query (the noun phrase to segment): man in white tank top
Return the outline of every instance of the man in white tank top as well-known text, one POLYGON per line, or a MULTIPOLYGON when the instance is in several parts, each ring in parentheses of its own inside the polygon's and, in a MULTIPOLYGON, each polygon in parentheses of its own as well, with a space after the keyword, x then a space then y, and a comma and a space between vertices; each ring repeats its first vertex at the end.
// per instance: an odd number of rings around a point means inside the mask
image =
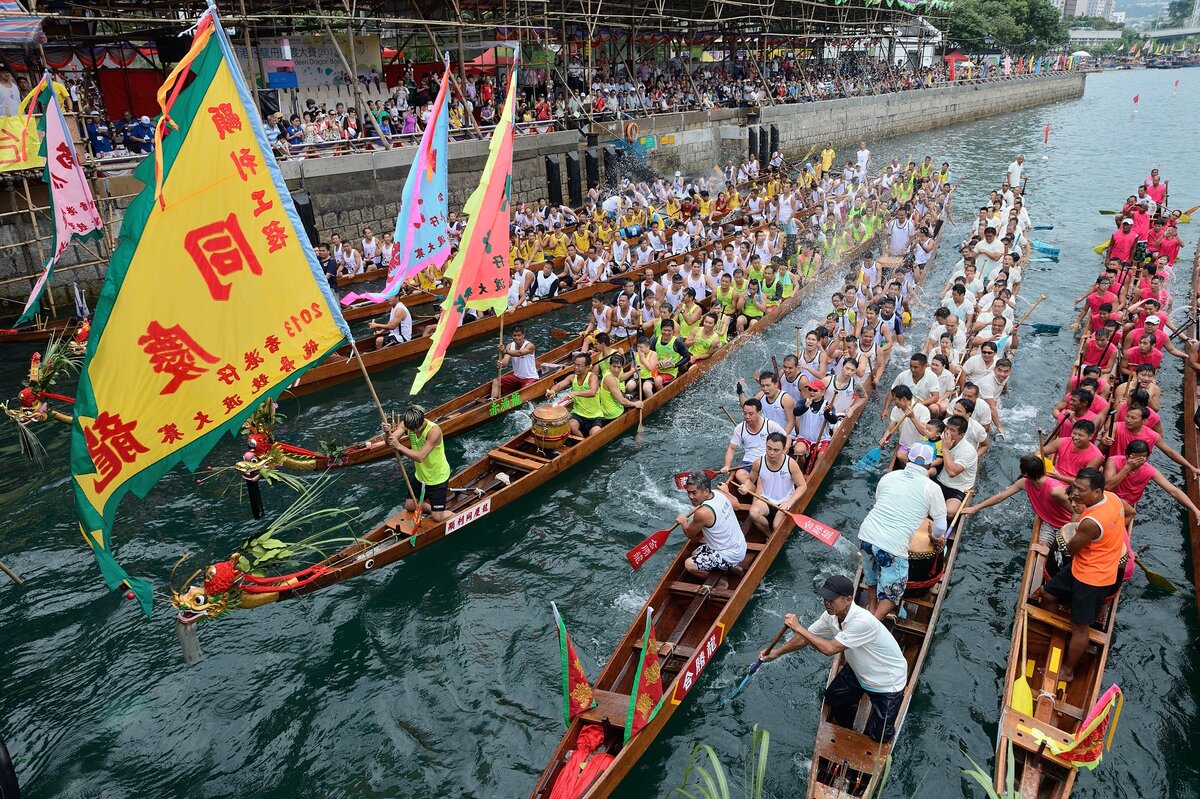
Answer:
MULTIPOLYGON (((747 543, 731 502, 725 494, 713 491, 710 480, 704 472, 694 472, 688 478, 686 488, 689 500, 694 508, 691 514, 679 514, 676 520, 690 540, 701 542, 685 561, 685 569, 694 577, 707 579, 713 572, 740 575, 743 571, 739 566, 746 557, 747 543)), ((715 588, 728 588, 728 579, 718 579, 715 588)))
POLYGON ((801 372, 796 355, 788 355, 784 358, 779 377, 779 383, 781 390, 795 402, 800 400, 802 395, 800 388, 801 372))
POLYGON ((369 321, 368 326, 373 330, 379 331, 380 335, 376 337, 375 348, 380 350, 385 346, 409 341, 412 337, 412 318, 406 306, 402 304, 399 294, 388 297, 388 303, 391 307, 388 321, 384 323, 369 321))
POLYGON ((613 308, 605 304, 604 297, 600 294, 594 294, 591 298, 591 308, 588 325, 584 332, 584 339, 582 351, 589 352, 595 335, 601 333, 607 333, 613 328, 613 308))
POLYGON ((491 397, 493 401, 512 392, 518 392, 538 380, 539 376, 534 344, 526 339, 523 327, 515 324, 511 329, 512 340, 506 344, 499 347, 501 358, 497 361, 500 369, 511 365, 511 371, 492 380, 491 397))
MULTIPOLYGON (((760 374, 758 380, 761 390, 754 396, 761 403, 761 413, 764 418, 778 425, 785 433, 789 432, 793 424, 793 415, 792 410, 795 404, 794 398, 782 391, 775 372, 767 371, 760 374)), ((743 383, 739 380, 737 386, 740 401, 744 398, 743 383)))
POLYGON ((796 460, 787 455, 787 437, 781 434, 773 433, 767 437, 765 454, 753 463, 747 479, 739 481, 743 491, 759 495, 750 506, 749 517, 755 527, 765 533, 773 529, 778 530, 787 517, 774 506, 789 509, 805 492, 806 484, 801 467, 796 460))

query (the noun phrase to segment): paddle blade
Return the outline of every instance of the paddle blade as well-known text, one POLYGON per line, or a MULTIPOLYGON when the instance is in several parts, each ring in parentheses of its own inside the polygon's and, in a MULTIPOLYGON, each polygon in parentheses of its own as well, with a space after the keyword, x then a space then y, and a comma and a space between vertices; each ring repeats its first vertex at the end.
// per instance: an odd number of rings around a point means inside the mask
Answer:
POLYGON ((1010 702, 1011 707, 1018 712, 1028 716, 1032 716, 1033 710, 1033 698, 1031 688, 1024 674, 1014 682, 1010 702))
POLYGON ((864 456, 854 463, 852 468, 857 472, 862 473, 872 471, 878 466, 881 461, 882 455, 882 448, 877 446, 868 451, 864 456))
POLYGON ((1032 323, 1032 327, 1035 333, 1054 334, 1058 334, 1062 326, 1058 324, 1040 323, 1032 323))
MULTIPOLYGON (((686 481, 692 472, 688 471, 673 474, 675 487, 680 490, 686 490, 686 481)), ((702 469, 701 471, 711 480, 716 478, 721 473, 710 469, 702 469)))
POLYGON ((1111 244, 1111 239, 1110 239, 1092 248, 1095 253, 1100 254, 1109 248, 1111 244))
POLYGON ((1054 230, 1055 226, 1053 225, 1041 225, 1037 226, 1033 226, 1030 230, 1054 230))
POLYGON ((832 547, 840 536, 839 531, 803 514, 789 514, 798 528, 802 529, 827 545, 832 547))
POLYGON ((626 553, 626 557, 632 568, 637 569, 647 561, 651 556, 665 545, 670 533, 670 529, 664 529, 656 532, 626 553))
POLYGON ((565 329, 553 327, 549 331, 551 338, 559 340, 573 338, 569 331, 565 330, 565 329))
POLYGON ((1139 556, 1134 559, 1138 566, 1142 568, 1146 575, 1147 579, 1151 586, 1170 593, 1174 593, 1179 589, 1168 579, 1147 566, 1139 556))
POLYGON ((749 672, 742 677, 742 679, 732 692, 722 701, 722 705, 727 704, 731 701, 741 692, 751 679, 753 672, 749 672))

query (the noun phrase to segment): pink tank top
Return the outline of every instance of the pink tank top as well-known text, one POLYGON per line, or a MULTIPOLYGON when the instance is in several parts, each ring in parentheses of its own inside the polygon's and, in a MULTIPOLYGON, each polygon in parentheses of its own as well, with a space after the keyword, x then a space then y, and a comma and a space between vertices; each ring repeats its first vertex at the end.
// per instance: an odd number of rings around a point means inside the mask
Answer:
POLYGON ((1074 479, 1078 472, 1094 459, 1102 457, 1102 453, 1094 443, 1090 443, 1082 452, 1077 451, 1067 442, 1063 442, 1055 454, 1054 464, 1055 470, 1060 476, 1069 479, 1074 479))
POLYGON ((1025 490, 1035 513, 1044 523, 1058 529, 1071 521, 1071 513, 1066 510, 1050 495, 1055 488, 1063 488, 1066 484, 1047 476, 1039 487, 1029 478, 1025 478, 1025 490))
MULTIPOLYGON (((1113 489, 1113 493, 1131 505, 1136 506, 1143 494, 1149 482, 1157 471, 1155 467, 1148 462, 1132 472, 1118 485, 1113 489)), ((1112 455, 1109 459, 1119 471, 1127 462, 1127 455, 1112 455)))

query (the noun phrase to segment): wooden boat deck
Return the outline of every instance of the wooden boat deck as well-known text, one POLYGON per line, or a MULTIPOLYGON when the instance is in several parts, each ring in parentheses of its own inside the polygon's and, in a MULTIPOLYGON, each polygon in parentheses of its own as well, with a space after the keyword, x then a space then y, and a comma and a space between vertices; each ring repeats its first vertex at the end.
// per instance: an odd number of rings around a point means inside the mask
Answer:
MULTIPOLYGON (((1198 405, 1197 396, 1199 374, 1185 364, 1182 381, 1182 401, 1184 441, 1183 453, 1190 463, 1200 463, 1200 431, 1195 422, 1198 405)), ((1189 512, 1189 522, 1188 526, 1193 574, 1193 587, 1200 587, 1200 519, 1189 512)), ((1200 304, 1195 300, 1200 299, 1200 245, 1193 260, 1193 270, 1191 284, 1191 312, 1197 326, 1192 332, 1193 337, 1200 339, 1200 304)), ((1185 470, 1185 490, 1192 502, 1200 506, 1200 480, 1185 470)), ((1200 616, 1200 590, 1194 590, 1197 613, 1200 616)), ((1189 355, 1195 358, 1198 354, 1190 345, 1186 348, 1189 355)))

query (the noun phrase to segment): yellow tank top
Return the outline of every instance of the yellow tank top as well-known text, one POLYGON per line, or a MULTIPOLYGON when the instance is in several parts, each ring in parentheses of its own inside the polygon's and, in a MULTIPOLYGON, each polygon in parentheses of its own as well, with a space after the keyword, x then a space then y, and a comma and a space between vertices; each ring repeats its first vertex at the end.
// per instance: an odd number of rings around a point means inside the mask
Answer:
POLYGON ((698 331, 688 351, 695 357, 707 355, 716 345, 719 339, 719 335, 715 329, 713 333, 706 339, 702 330, 698 331))
MULTIPOLYGON (((577 396, 573 397, 573 411, 576 415, 586 419, 593 419, 602 416, 601 407, 600 392, 590 397, 577 396)), ((572 376, 571 391, 576 392, 586 392, 589 388, 589 373, 584 374, 582 384, 577 377, 572 376)))

